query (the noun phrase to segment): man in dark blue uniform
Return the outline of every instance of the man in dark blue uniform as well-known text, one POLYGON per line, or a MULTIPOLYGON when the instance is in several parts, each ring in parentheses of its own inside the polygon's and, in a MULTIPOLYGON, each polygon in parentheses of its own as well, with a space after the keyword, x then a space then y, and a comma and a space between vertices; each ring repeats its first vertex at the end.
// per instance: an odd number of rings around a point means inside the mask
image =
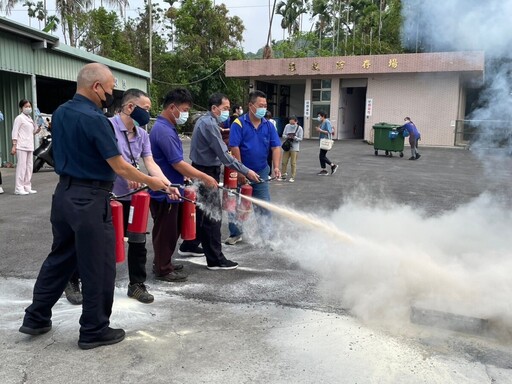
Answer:
POLYGON ((77 76, 77 91, 73 99, 60 106, 52 116, 53 151, 56 171, 60 176, 53 198, 51 213, 51 221, 54 238, 51 251, 42 266, 34 287, 33 302, 27 309, 20 332, 31 335, 41 335, 51 330, 52 308, 62 294, 73 272, 77 270, 82 280, 83 298, 83 309, 80 321, 80 333, 78 346, 83 349, 90 349, 123 341, 125 334, 124 330, 109 328, 113 301, 115 273, 114 239, 109 196, 116 173, 124 178, 146 184, 155 190, 166 189, 175 199, 179 192, 174 188, 168 188, 169 180, 147 176, 125 161, 120 154, 112 127, 100 108, 108 108, 113 102, 114 77, 107 66, 97 63, 84 65, 77 76))

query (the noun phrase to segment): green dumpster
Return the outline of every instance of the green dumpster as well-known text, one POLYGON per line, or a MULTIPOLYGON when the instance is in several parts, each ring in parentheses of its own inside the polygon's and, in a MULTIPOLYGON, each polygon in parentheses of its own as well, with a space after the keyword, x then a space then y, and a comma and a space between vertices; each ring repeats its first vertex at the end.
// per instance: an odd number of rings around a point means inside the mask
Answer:
POLYGON ((403 157, 404 143, 404 136, 396 130, 401 127, 401 125, 386 123, 378 123, 373 126, 374 132, 374 146, 375 154, 377 157, 379 149, 385 151, 385 156, 392 156, 392 152, 399 152, 400 157, 403 157))

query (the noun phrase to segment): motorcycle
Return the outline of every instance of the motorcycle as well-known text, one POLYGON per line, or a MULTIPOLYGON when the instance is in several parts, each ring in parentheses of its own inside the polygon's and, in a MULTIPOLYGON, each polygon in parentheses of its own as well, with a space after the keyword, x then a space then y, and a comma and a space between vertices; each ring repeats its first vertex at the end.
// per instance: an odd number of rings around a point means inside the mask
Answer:
POLYGON ((54 167, 54 163, 52 149, 52 138, 50 133, 42 138, 40 146, 34 151, 34 155, 36 159, 34 160, 33 171, 36 174, 43 166, 46 163, 52 167, 54 167))

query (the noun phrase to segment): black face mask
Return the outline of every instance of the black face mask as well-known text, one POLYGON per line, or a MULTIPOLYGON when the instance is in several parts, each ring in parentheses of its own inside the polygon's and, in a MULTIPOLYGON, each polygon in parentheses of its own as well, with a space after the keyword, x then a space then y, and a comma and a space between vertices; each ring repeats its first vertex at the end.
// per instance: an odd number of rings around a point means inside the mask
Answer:
MULTIPOLYGON (((105 100, 102 100, 100 97, 100 103, 101 101, 102 108, 109 108, 113 105, 114 101, 114 98, 112 94, 107 93, 101 84, 100 83, 100 87, 103 89, 105 96, 105 100)), ((99 98, 99 95, 98 96, 99 98)))
POLYGON ((150 117, 149 112, 142 108, 136 105, 133 111, 130 115, 130 117, 134 120, 141 126, 145 126, 150 121, 150 117))

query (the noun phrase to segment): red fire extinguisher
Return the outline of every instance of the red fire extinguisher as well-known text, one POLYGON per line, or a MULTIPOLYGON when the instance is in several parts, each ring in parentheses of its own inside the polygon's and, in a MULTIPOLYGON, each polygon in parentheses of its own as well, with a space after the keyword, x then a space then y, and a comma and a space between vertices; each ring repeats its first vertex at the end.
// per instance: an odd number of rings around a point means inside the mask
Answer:
POLYGON ((237 187, 238 172, 235 171, 225 166, 224 169, 224 185, 223 183, 224 188, 232 189, 236 189, 237 187))
POLYGON ((117 201, 111 200, 110 204, 112 215, 112 220, 114 229, 115 237, 115 254, 116 262, 119 263, 123 262, 125 259, 124 231, 123 220, 123 207, 121 203, 117 201))
POLYGON ((233 191, 228 190, 224 189, 223 194, 223 209, 224 211, 233 213, 236 211, 237 203, 237 198, 233 191))
POLYGON ((149 193, 145 191, 141 191, 132 196, 128 220, 127 233, 128 241, 134 243, 144 243, 146 239, 147 228, 149 211, 150 197, 149 193))
MULTIPOLYGON (((240 196, 237 209, 238 219, 240 221, 245 221, 248 219, 249 215, 252 210, 252 203, 248 200, 241 197, 240 196)), ((241 186, 240 194, 246 196, 251 197, 253 189, 249 184, 245 184, 241 186)))
POLYGON ((196 201, 196 193, 193 187, 185 187, 184 192, 184 196, 187 200, 185 200, 182 204, 181 229, 181 236, 183 240, 192 240, 196 238, 196 208, 194 203, 187 201, 188 200, 196 201))

